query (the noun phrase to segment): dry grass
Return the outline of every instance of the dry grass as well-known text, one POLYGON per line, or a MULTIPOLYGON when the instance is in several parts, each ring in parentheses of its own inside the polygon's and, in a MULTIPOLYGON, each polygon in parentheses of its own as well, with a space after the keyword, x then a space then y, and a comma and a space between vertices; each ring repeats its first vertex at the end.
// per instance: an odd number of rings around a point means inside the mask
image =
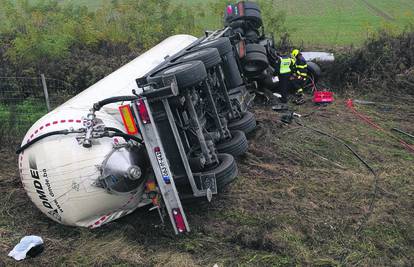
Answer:
MULTIPOLYGON (((17 176, 15 159, 7 151, 0 154, 0 203, 0 266, 16 264, 5 255, 21 237, 28 234, 36 234, 42 236, 46 242, 46 250, 37 258, 25 260, 22 265, 53 266, 57 265, 78 266, 128 265, 157 266, 211 266, 216 263, 220 266, 263 266, 310 265, 320 266, 357 265, 373 266, 410 265, 414 260, 414 227, 412 223, 414 216, 413 196, 414 188, 414 156, 405 150, 395 141, 367 126, 346 109, 342 99, 333 105, 317 110, 310 104, 299 107, 298 112, 302 114, 315 113, 302 120, 307 124, 326 131, 346 140, 379 172, 380 178, 373 208, 369 210, 373 189, 373 176, 350 153, 347 149, 334 141, 294 124, 284 125, 279 120, 280 115, 271 111, 269 107, 257 108, 255 112, 260 123, 257 131, 251 136, 249 153, 239 160, 240 176, 223 194, 214 198, 212 204, 192 205, 186 207, 193 232, 187 236, 177 237, 172 234, 171 229, 153 227, 158 221, 156 214, 141 210, 107 226, 93 231, 62 226, 52 222, 35 209, 26 196, 17 176)), ((413 114, 412 99, 405 99, 384 110, 383 105, 357 107, 386 128, 397 127, 414 133, 414 117, 403 114, 413 114)))

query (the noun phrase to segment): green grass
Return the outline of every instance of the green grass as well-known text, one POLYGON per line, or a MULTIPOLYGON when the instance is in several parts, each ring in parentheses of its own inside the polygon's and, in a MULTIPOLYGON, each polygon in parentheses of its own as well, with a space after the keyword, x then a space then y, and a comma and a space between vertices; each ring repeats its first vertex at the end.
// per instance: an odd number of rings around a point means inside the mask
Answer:
POLYGON ((406 0, 391 1, 385 0, 369 0, 365 1, 357 0, 352 1, 346 0, 337 0, 333 1, 319 0, 315 0, 311 2, 304 0, 293 0, 289 1, 275 0, 275 5, 279 6, 281 10, 286 10, 287 18, 286 24, 292 31, 292 35, 294 42, 302 41, 305 43, 324 45, 338 45, 359 44, 370 35, 379 29, 384 27, 391 30, 400 31, 406 26, 413 22, 414 2, 406 0))
MULTIPOLYGON (((316 0, 312 1, 302 0, 273 0, 273 4, 277 9, 286 13, 286 25, 293 41, 297 44, 303 44, 306 46, 343 46, 352 44, 359 45, 369 36, 377 32, 379 29, 384 28, 393 32, 400 32, 411 24, 414 24, 414 1, 408 0, 397 0, 393 1, 385 0, 316 0)), ((212 4, 223 5, 223 11, 226 1, 220 0, 179 0, 172 3, 182 3, 190 5, 197 8, 206 10, 206 17, 199 17, 197 22, 203 29, 213 29, 222 26, 222 17, 210 14, 207 5, 212 4)), ((76 5, 85 5, 94 10, 107 1, 89 0, 68 0, 63 2, 70 2, 76 5)))
POLYGON ((40 118, 47 113, 47 110, 44 102, 38 99, 32 98, 28 98, 20 103, 11 105, 0 104, 0 121, 1 125, 0 132, 0 139, 7 141, 16 139, 16 136, 23 136, 30 127, 40 118))

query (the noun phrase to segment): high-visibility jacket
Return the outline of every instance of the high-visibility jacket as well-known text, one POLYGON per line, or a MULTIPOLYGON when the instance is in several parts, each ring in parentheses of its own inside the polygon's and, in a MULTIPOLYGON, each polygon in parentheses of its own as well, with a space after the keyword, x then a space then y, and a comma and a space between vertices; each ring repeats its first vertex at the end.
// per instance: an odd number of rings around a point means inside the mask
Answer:
POLYGON ((306 78, 307 78, 308 74, 307 66, 308 68, 308 66, 306 61, 304 57, 300 54, 299 54, 294 61, 294 68, 295 74, 301 77, 306 78))
POLYGON ((287 74, 292 72, 292 71, 291 67, 293 66, 292 62, 293 63, 291 58, 287 56, 282 56, 284 57, 280 57, 280 66, 279 73, 282 74, 287 74))

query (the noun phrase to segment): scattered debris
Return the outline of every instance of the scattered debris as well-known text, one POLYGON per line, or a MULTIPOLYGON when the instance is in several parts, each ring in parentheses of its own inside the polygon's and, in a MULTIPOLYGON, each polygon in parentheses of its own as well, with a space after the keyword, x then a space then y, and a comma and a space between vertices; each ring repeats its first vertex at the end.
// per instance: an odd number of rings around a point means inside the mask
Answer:
POLYGON ((288 109, 288 104, 280 103, 282 104, 277 104, 273 106, 272 105, 272 110, 277 111, 287 111, 288 109))
POLYGON ((362 100, 355 99, 354 102, 355 103, 365 105, 373 105, 377 104, 375 102, 362 100))
POLYGON ((26 258, 26 256, 33 257, 37 256, 38 255, 43 252, 44 249, 42 237, 32 235, 31 236, 27 236, 23 237, 20 241, 13 249, 8 255, 8 256, 13 258, 18 261, 22 260, 26 258))
POLYGON ((294 115, 293 114, 295 113, 291 112, 290 112, 283 114, 281 117, 281 121, 285 123, 290 124, 293 120, 294 115))

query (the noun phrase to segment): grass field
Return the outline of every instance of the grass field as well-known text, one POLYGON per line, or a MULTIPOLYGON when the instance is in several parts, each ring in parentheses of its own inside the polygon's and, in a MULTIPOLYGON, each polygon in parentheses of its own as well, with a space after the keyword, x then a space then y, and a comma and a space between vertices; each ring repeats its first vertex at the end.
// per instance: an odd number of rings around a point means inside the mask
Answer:
MULTIPOLYGON (((297 108, 299 114, 312 114, 301 120, 306 124, 335 135, 346 140, 379 174, 378 180, 343 146, 331 139, 313 132, 296 124, 286 125, 280 122, 280 114, 272 111, 270 106, 256 107, 254 111, 259 122, 258 128, 249 139, 250 147, 248 153, 238 160, 239 176, 222 194, 213 198, 212 204, 185 205, 192 231, 187 235, 176 238, 169 227, 161 228, 153 226, 159 222, 156 212, 148 212, 145 207, 126 217, 95 230, 62 226, 50 220, 35 207, 26 195, 18 177, 16 161, 10 152, 0 151, 0 266, 11 266, 16 263, 6 255, 22 236, 30 234, 40 235, 45 241, 45 251, 37 258, 25 260, 24 265, 39 266, 212 266, 216 263, 220 266, 411 266, 414 260, 413 194, 414 190, 414 156, 397 141, 370 127, 346 108, 343 99, 337 99, 336 103, 326 108, 316 108, 310 102, 297 108)), ((397 102, 389 102, 383 98, 378 100, 384 102, 368 106, 357 106, 358 110, 372 117, 374 121, 387 129, 397 127, 410 132, 414 131, 414 110, 411 104, 413 99, 408 97, 397 102)))
MULTIPOLYGON (((320 0, 309 1, 305 0, 273 0, 273 4, 280 10, 286 12, 287 17, 286 21, 286 25, 294 42, 300 44, 303 40, 304 45, 339 46, 354 44, 359 45, 370 35, 381 28, 398 32, 414 22, 414 1, 408 0, 320 0)), ((198 22, 205 28, 213 28, 221 26, 221 19, 214 16, 209 16, 202 18, 198 22)), ((195 6, 218 2, 214 0, 201 1, 203 0, 179 0, 179 2, 195 6)), ((72 0, 73 3, 87 5, 93 8, 97 8, 102 1, 92 0, 72 0)))

